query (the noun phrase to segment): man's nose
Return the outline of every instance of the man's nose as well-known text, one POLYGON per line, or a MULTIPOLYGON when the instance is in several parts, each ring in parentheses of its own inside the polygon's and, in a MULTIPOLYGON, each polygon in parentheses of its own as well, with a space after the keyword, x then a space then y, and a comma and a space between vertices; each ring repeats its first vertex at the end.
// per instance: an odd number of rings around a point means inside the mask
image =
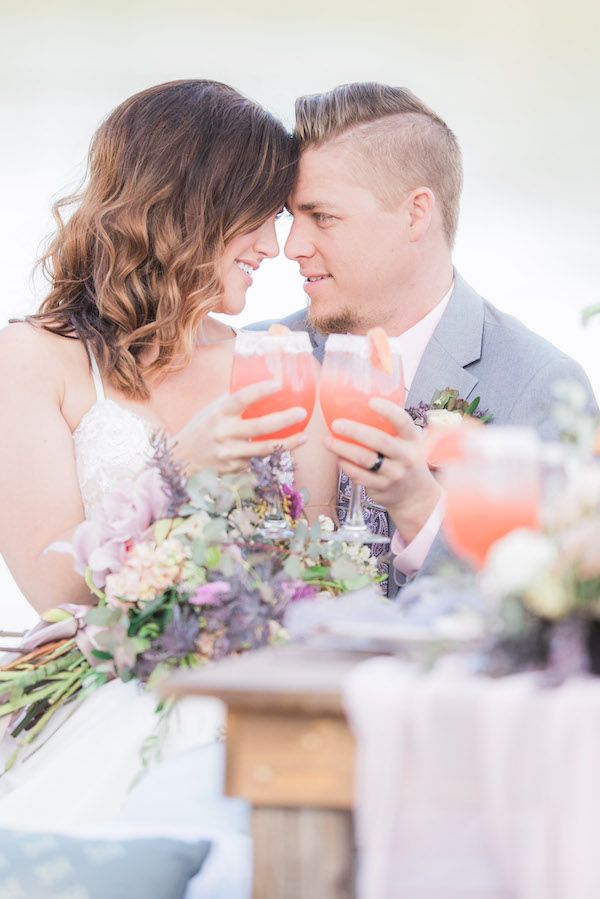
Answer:
POLYGON ((260 227, 255 245, 256 250, 263 256, 269 258, 273 258, 279 255, 280 248, 279 247, 274 219, 269 219, 260 227))
POLYGON ((295 260, 299 260, 300 258, 313 256, 314 251, 314 247, 302 223, 298 220, 294 219, 284 247, 284 253, 290 259, 295 260))

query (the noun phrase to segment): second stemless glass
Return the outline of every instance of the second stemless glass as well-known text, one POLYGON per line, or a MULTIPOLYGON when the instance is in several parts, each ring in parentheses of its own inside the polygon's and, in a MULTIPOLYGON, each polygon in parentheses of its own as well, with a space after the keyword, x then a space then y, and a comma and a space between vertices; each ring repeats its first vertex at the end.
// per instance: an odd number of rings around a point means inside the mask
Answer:
MULTIPOLYGON (((348 438, 342 438, 332 431, 333 420, 344 418, 377 428, 392 435, 396 433, 393 425, 370 408, 369 401, 374 398, 386 398, 404 409, 405 399, 405 389, 399 341, 389 338, 393 370, 389 373, 378 366, 372 358, 372 343, 368 337, 353 335, 330 335, 326 340, 325 355, 320 380, 320 404, 326 424, 334 437, 356 443, 348 438)), ((334 533, 335 539, 364 544, 385 544, 390 542, 388 537, 371 533, 365 523, 361 498, 361 485, 353 483, 349 510, 344 526, 334 533)))
MULTIPOLYGON (((303 431, 310 421, 316 398, 316 384, 311 342, 307 332, 292 332, 284 334, 271 334, 259 331, 242 331, 237 334, 229 391, 233 393, 249 385, 265 381, 279 381, 282 389, 246 407, 241 418, 250 419, 296 407, 303 407, 308 412, 304 419, 278 431, 255 438, 260 441, 283 439, 303 431)), ((275 540, 291 537, 294 532, 289 528, 282 511, 280 502, 273 502, 266 516, 261 531, 262 536, 275 540)), ((290 465, 290 480, 293 475, 290 465)))

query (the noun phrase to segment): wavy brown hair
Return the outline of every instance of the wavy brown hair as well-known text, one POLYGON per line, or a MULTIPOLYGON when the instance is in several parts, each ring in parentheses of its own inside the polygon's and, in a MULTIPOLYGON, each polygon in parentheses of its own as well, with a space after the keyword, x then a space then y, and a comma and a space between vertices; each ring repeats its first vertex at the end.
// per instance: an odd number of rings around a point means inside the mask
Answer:
POLYGON ((58 334, 81 339, 93 352, 110 382, 130 398, 148 398, 147 376, 163 375, 185 365, 190 358, 200 322, 223 296, 217 267, 225 245, 234 237, 253 230, 281 208, 292 189, 297 167, 297 144, 275 117, 225 84, 204 80, 185 80, 159 85, 136 94, 114 109, 95 134, 90 148, 87 178, 80 192, 59 200, 52 209, 59 228, 40 263, 53 286, 36 314, 29 317, 31 323, 58 334), (152 345, 158 352, 149 364, 142 364, 141 355, 152 345), (61 211, 74 206, 74 212, 66 220, 61 211))

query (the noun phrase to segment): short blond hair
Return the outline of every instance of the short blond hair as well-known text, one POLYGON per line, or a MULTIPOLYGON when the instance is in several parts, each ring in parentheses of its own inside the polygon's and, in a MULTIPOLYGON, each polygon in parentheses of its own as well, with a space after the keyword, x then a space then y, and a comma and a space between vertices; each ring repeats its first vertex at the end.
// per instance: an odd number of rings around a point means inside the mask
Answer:
POLYGON ((458 223, 459 205, 463 179, 462 155, 456 137, 443 120, 407 89, 369 82, 341 85, 326 93, 300 97, 296 102, 295 135, 303 150, 335 141, 356 151, 372 190, 385 207, 393 206, 406 191, 421 186, 430 188, 439 202, 444 231, 449 247, 453 246, 458 223))

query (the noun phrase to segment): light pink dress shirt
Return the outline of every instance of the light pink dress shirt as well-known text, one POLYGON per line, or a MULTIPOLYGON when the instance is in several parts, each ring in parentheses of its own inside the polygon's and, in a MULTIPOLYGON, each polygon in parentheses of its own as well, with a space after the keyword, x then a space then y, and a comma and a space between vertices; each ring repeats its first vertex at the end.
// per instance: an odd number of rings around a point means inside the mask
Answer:
MULTIPOLYGON (((391 543, 391 550, 394 555, 393 565, 405 576, 409 576, 417 572, 422 566, 440 528, 444 513, 444 498, 441 497, 424 526, 412 541, 407 545, 396 530, 391 543)), ((400 342, 407 395, 426 348, 449 302, 454 286, 454 281, 448 292, 433 310, 416 324, 394 339, 400 342)), ((447 385, 440 384, 440 389, 447 385)))

